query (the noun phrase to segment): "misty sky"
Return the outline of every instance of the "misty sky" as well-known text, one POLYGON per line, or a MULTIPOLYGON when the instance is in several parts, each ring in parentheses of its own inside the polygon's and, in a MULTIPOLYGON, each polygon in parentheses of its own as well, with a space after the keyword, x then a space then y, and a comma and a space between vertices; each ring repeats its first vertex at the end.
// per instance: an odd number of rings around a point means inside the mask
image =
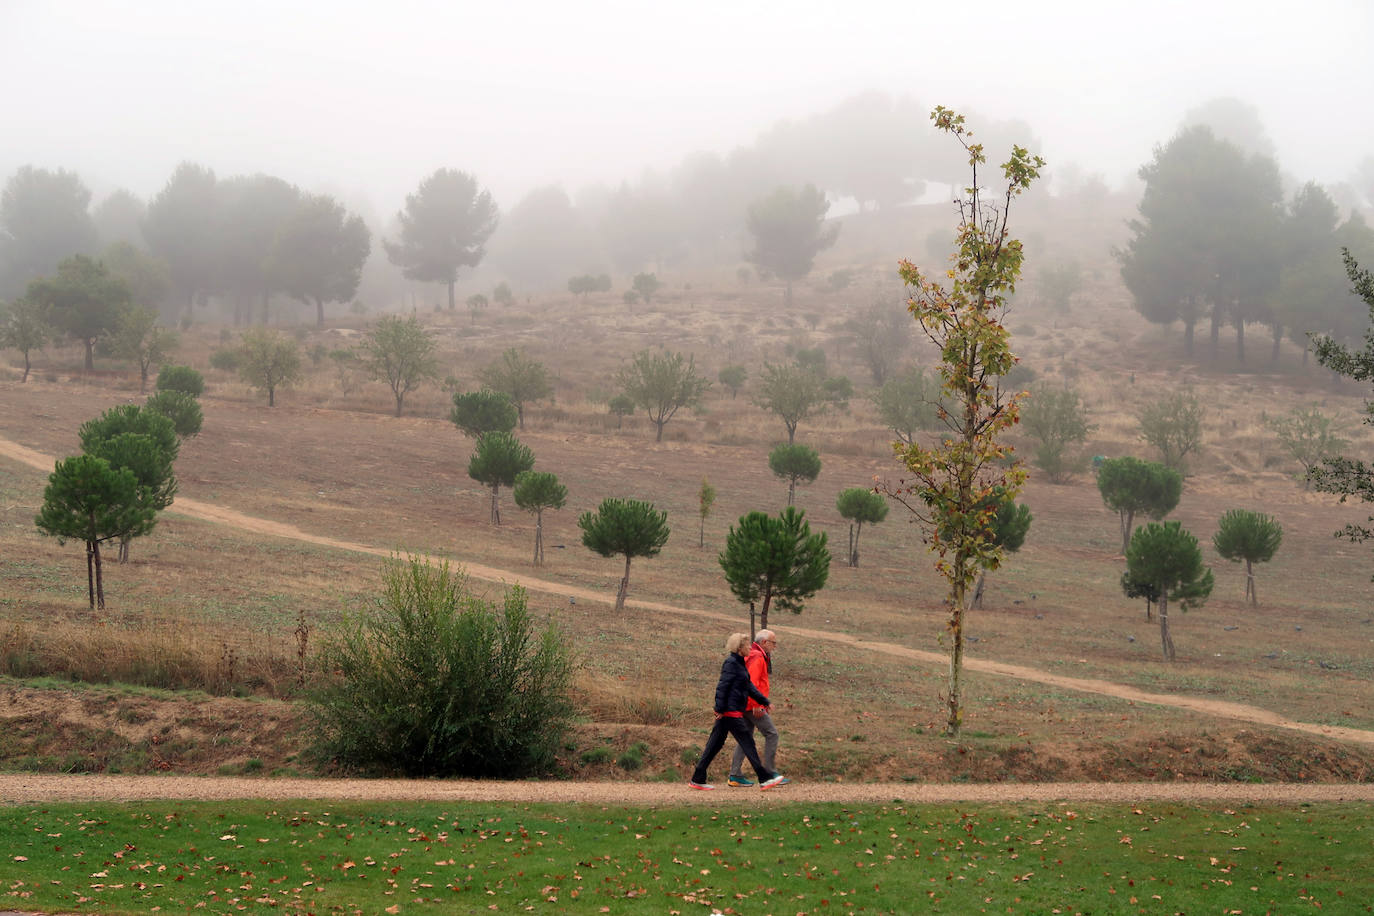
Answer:
POLYGON ((262 170, 389 217, 422 177, 441 165, 472 171, 507 210, 532 186, 637 180, 645 167, 669 168, 694 149, 727 153, 782 117, 804 117, 867 88, 1030 123, 1052 168, 1073 161, 1117 184, 1173 133, 1185 111, 1214 96, 1233 95, 1258 107, 1287 174, 1329 183, 1345 179, 1362 156, 1373 154, 1374 4, 1366 0, 1286 2, 982 2, 747 0, 529 2, 297 0, 139 0, 0 0, 0 181, 24 163, 77 170, 99 197, 121 185, 146 198, 160 189, 179 160, 194 159, 224 176, 262 170))

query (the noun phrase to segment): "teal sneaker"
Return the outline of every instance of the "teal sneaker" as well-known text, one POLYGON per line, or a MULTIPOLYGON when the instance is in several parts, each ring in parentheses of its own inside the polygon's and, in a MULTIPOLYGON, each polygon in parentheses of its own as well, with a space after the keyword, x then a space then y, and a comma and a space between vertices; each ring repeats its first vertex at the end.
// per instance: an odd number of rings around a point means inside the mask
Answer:
POLYGON ((730 776, 727 781, 728 787, 751 787, 756 784, 746 777, 742 776, 730 776))

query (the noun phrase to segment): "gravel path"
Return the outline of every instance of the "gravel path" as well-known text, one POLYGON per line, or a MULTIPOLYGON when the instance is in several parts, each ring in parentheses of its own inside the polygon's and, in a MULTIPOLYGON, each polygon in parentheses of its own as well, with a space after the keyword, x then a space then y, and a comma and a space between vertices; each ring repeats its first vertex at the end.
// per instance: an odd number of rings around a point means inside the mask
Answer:
POLYGON ((978 803, 1067 802, 1141 803, 1145 802, 1228 803, 1374 802, 1374 784, 1126 783, 1036 783, 957 784, 798 782, 763 793, 755 789, 729 789, 719 782, 716 792, 699 792, 679 783, 524 781, 307 779, 254 779, 209 777, 33 774, 0 774, 0 799, 11 804, 64 801, 216 800, 263 799, 459 801, 516 804, 536 802, 657 807, 780 804, 803 802, 832 802, 856 804, 974 802, 978 803))

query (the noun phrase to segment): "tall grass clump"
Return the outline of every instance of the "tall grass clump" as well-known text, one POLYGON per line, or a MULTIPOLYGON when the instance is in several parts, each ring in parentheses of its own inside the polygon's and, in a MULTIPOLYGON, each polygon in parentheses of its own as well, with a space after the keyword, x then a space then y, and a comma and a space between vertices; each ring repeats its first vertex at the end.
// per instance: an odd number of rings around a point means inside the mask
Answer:
POLYGON ((574 662, 566 638, 554 625, 537 633, 523 588, 511 587, 498 605, 472 593, 463 572, 421 557, 389 560, 384 566, 382 592, 370 609, 322 636, 320 659, 330 678, 310 694, 317 753, 341 767, 369 774, 401 774, 407 776, 512 777, 549 771, 570 727, 574 711, 570 696, 574 662))

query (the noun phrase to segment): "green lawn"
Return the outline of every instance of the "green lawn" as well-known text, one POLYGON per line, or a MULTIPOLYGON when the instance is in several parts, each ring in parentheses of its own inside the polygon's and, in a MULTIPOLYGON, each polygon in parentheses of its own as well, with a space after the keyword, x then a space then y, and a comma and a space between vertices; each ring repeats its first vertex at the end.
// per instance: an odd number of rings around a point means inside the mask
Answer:
POLYGON ((1131 806, 860 806, 795 804, 746 812, 742 808, 636 808, 552 805, 278 802, 254 801, 232 803, 53 804, 0 807, 0 908, 128 914, 153 912, 434 913, 498 912, 791 914, 832 912, 1072 914, 1370 912, 1374 893, 1374 804, 1197 808, 1158 804, 1131 806))

